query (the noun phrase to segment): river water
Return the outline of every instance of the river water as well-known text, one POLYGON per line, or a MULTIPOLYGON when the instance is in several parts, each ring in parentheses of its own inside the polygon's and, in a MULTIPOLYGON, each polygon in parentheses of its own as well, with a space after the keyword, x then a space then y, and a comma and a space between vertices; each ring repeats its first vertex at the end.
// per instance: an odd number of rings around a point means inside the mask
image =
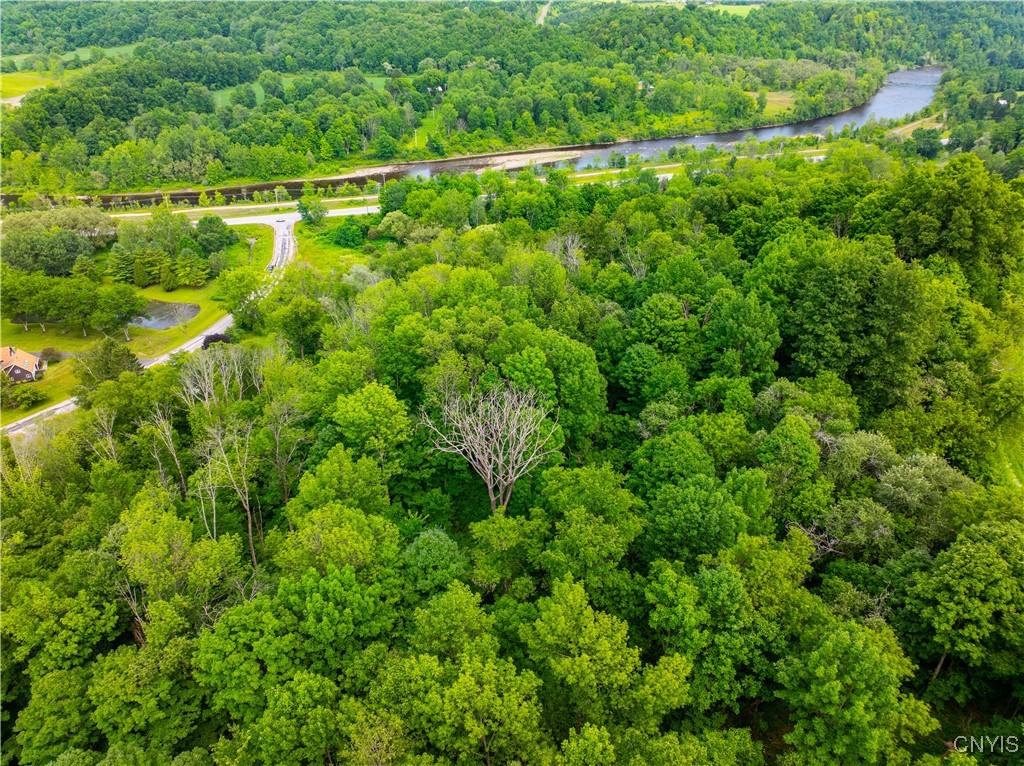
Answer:
MULTIPOLYGON (((553 148, 396 164, 383 168, 369 168, 339 176, 311 180, 315 186, 336 186, 346 182, 361 186, 369 182, 412 177, 426 178, 443 173, 477 172, 494 167, 514 170, 535 162, 543 165, 568 164, 578 169, 605 165, 611 151, 653 159, 677 145, 683 144, 703 148, 713 145, 724 147, 743 141, 752 136, 761 142, 777 136, 792 137, 813 134, 825 134, 830 129, 837 131, 848 125, 858 127, 872 120, 900 119, 914 114, 930 104, 934 97, 942 74, 941 67, 923 67, 892 73, 880 89, 864 104, 837 115, 783 125, 715 134, 618 142, 611 144, 553 148)), ((307 180, 289 180, 219 188, 228 201, 250 199, 253 191, 267 191, 282 185, 295 199, 307 180)), ((166 195, 161 192, 99 196, 104 207, 117 207, 129 201, 143 205, 160 204, 166 195)), ((183 190, 165 193, 172 202, 198 203, 199 190, 183 190)), ((2 195, 5 202, 16 195, 2 195)), ((211 198, 214 190, 206 190, 211 198)))
POLYGON ((930 104, 933 99, 942 75, 941 67, 926 67, 892 73, 881 88, 864 104, 836 115, 783 125, 715 134, 684 137, 623 142, 613 146, 584 151, 575 162, 576 169, 605 165, 611 150, 627 156, 638 155, 646 159, 656 158, 676 145, 689 145, 702 149, 712 145, 725 146, 744 141, 752 135, 760 142, 779 136, 792 137, 814 134, 825 135, 830 129, 837 132, 847 126, 860 127, 871 121, 898 119, 914 114, 930 104))

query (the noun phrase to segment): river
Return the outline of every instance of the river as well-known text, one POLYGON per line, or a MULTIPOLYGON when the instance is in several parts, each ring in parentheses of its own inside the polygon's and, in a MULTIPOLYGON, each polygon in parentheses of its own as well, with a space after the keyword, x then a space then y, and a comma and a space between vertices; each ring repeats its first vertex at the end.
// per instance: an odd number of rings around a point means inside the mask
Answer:
MULTIPOLYGON (((268 182, 226 187, 218 189, 229 201, 250 198, 253 191, 265 192, 282 185, 295 198, 305 183, 311 182, 316 186, 336 186, 346 182, 361 186, 368 182, 413 177, 427 178, 444 173, 478 172, 488 168, 519 169, 530 164, 567 164, 579 169, 605 165, 611 151, 653 160, 676 145, 684 144, 702 148, 713 145, 724 147, 743 141, 752 136, 761 142, 777 136, 796 136, 827 133, 830 128, 837 131, 848 125, 858 128, 871 120, 900 119, 916 113, 932 102, 942 75, 941 67, 923 67, 891 73, 880 89, 863 104, 836 115, 782 125, 714 134, 617 142, 612 144, 555 147, 407 163, 365 169, 330 178, 268 182)), ((118 207, 127 202, 137 202, 142 205, 159 204, 166 196, 173 202, 197 203, 199 190, 99 195, 103 207, 118 207)), ((17 195, 3 195, 3 201, 8 202, 17 195)), ((215 190, 209 188, 206 192, 211 198, 215 190)))
POLYGON ((847 126, 860 127, 871 121, 899 119, 912 115, 929 105, 933 100, 942 75, 941 67, 926 67, 891 73, 880 89, 866 103, 836 115, 782 125, 716 134, 623 142, 616 145, 583 152, 575 163, 576 170, 605 164, 611 150, 627 156, 638 155, 646 159, 656 158, 676 145, 691 145, 699 149, 714 145, 725 146, 744 141, 752 135, 760 142, 779 136, 792 137, 814 134, 825 135, 830 129, 837 132, 847 126))

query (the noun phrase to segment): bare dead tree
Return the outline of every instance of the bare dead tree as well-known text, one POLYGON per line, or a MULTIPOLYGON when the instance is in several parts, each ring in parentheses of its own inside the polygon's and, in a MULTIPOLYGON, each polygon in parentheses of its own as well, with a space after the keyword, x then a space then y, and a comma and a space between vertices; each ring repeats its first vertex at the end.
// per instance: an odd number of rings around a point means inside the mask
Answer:
POLYGON ((627 246, 625 250, 625 261, 635 279, 639 281, 645 279, 648 271, 648 266, 643 255, 638 248, 632 248, 627 246))
POLYGON ((820 428, 812 434, 813 438, 817 441, 822 451, 827 457, 832 457, 838 451, 840 442, 839 438, 831 434, 820 428))
POLYGON ((190 408, 199 405, 209 412, 216 401, 215 393, 216 389, 216 369, 213 359, 213 354, 208 354, 204 352, 197 352, 189 357, 181 369, 181 380, 179 394, 183 400, 190 408))
POLYGON ((145 610, 139 595, 128 579, 127 575, 122 574, 120 579, 115 584, 119 594, 129 609, 132 615, 130 626, 134 639, 139 647, 145 647, 147 642, 144 614, 145 610))
POLYGON ((217 493, 220 488, 214 479, 213 466, 209 458, 209 442, 202 442, 199 446, 200 457, 204 458, 202 463, 204 470, 196 476, 196 491, 200 504, 199 513, 210 539, 217 540, 217 493))
POLYGON ((233 490, 245 514, 249 547, 253 565, 258 566, 254 538, 256 523, 253 499, 253 484, 259 461, 254 442, 255 425, 250 419, 234 418, 225 422, 221 421, 209 424, 202 449, 211 470, 211 485, 222 483, 233 490))
POLYGON ((116 416, 115 412, 103 407, 94 407, 93 412, 92 430, 94 438, 91 442, 92 449, 101 457, 116 462, 117 458, 116 443, 114 436, 114 423, 116 416))
POLYGON ((867 614, 868 617, 884 618, 889 613, 890 609, 888 603, 893 594, 893 590, 890 583, 887 582, 881 593, 871 599, 871 609, 867 614))
POLYGON ((323 299, 322 304, 335 325, 340 331, 340 335, 346 344, 351 344, 360 339, 368 339, 370 335, 371 320, 369 311, 363 306, 354 301, 335 302, 329 299, 323 299))
POLYGON ((170 455, 175 465, 183 498, 187 495, 188 485, 173 437, 174 433, 169 412, 163 407, 158 404, 147 422, 153 429, 156 438, 154 442, 154 456, 159 464, 161 460, 158 450, 158 446, 163 446, 164 450, 170 455))
POLYGON ((223 405, 240 401, 251 391, 259 392, 263 384, 262 367, 266 354, 263 350, 251 349, 235 345, 215 344, 208 348, 191 355, 182 366, 179 394, 188 407, 200 406, 209 414, 223 405))
POLYGON ((715 295, 709 303, 705 311, 701 324, 701 328, 705 328, 710 321, 712 313, 713 308, 717 298, 715 295))
POLYGON ((548 252, 556 256, 567 272, 573 275, 577 275, 583 262, 584 248, 582 238, 573 232, 563 235, 557 235, 550 240, 546 248, 548 252))
POLYGON ((271 438, 270 458, 281 487, 283 503, 287 503, 290 498, 291 477, 301 468, 301 462, 294 466, 293 461, 298 449, 307 439, 306 433, 294 427, 308 416, 300 407, 300 401, 298 393, 294 391, 288 391, 270 401, 264 411, 264 424, 271 438))
POLYGON ((384 276, 372 270, 364 264, 355 264, 350 268, 348 273, 342 278, 343 282, 350 285, 360 292, 382 281, 384 276))
POLYGON ((5 481, 21 481, 27 484, 37 484, 51 442, 62 427, 57 419, 41 419, 33 422, 33 427, 12 435, 9 440, 14 461, 0 460, 0 476, 5 481))
POLYGON ((786 525, 802 531, 810 540, 814 548, 812 559, 817 560, 828 554, 843 556, 842 548, 844 541, 836 535, 823 528, 816 523, 806 526, 791 521, 786 525))
POLYGON ((487 392, 475 392, 468 397, 450 392, 445 394, 438 421, 434 421, 425 411, 421 412, 421 421, 433 434, 433 447, 440 452, 461 455, 486 484, 492 511, 508 505, 516 481, 542 462, 556 450, 553 442, 557 426, 547 418, 551 411, 540 402, 534 390, 522 390, 507 384, 487 392))

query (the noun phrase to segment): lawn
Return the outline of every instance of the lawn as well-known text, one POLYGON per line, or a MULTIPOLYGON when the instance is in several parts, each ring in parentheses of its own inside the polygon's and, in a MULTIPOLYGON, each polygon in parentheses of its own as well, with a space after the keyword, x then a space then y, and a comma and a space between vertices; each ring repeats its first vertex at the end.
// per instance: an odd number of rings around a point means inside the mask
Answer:
MULTIPOLYGON (((227 106, 231 104, 231 93, 235 87, 230 87, 213 91, 212 93, 216 107, 227 106)), ((256 99, 258 105, 263 103, 266 99, 266 95, 262 86, 257 82, 251 83, 256 99)), ((285 82, 285 78, 282 78, 282 82, 285 82)))
POLYGON ((757 4, 723 4, 714 6, 716 10, 738 16, 745 17, 749 15, 751 11, 759 7, 757 4))
POLYGON ((1000 482, 1014 486, 1021 486, 1024 482, 1024 434, 1019 430, 1004 429, 1003 433, 997 438, 997 445, 992 456, 992 470, 993 478, 1000 482))
POLYGON ((366 79, 375 90, 380 91, 384 91, 387 80, 387 77, 382 75, 365 75, 366 79))
MULTIPOLYGON (((1019 421, 1006 424, 994 432, 995 446, 989 459, 989 470, 993 479, 997 482, 1014 486, 1024 485, 1024 422, 1019 421)), ((1024 364, 1024 351, 1017 344, 1001 352, 995 366, 997 370, 1020 370, 1024 364)))
POLYGON ((6 99, 19 97, 33 90, 59 82, 56 78, 35 72, 27 71, 26 72, 4 73, 0 76, 0 98, 6 99))
MULTIPOLYGON (((216 279, 199 288, 180 288, 167 293, 157 284, 141 290, 143 296, 151 300, 171 301, 198 304, 200 312, 184 326, 158 330, 143 328, 133 328, 131 347, 140 358, 144 359, 157 357, 173 349, 201 333, 212 324, 224 316, 226 312, 212 299, 217 289, 216 279)), ((228 252, 239 265, 246 265, 248 258, 248 244, 245 237, 254 236, 258 238, 253 250, 253 266, 262 269, 269 265, 273 250, 273 229, 268 226, 254 224, 235 227, 240 236, 240 241, 228 248, 228 252)))
MULTIPOLYGON (((32 71, 20 71, 0 74, 0 99, 13 99, 24 95, 30 91, 61 82, 63 78, 58 78, 32 71)), ((108 56, 128 56, 135 47, 135 44, 131 44, 103 49, 108 56)), ((61 58, 66 61, 73 59, 76 54, 83 59, 89 59, 89 48, 80 48, 73 52, 62 54, 61 58)), ((65 75, 73 75, 85 71, 88 67, 66 70, 65 75)), ((9 58, 19 63, 32 54, 20 54, 9 58)))
POLYGON ((905 137, 910 137, 914 131, 920 128, 929 129, 943 129, 943 124, 939 115, 932 115, 920 119, 894 129, 891 133, 905 137))
MULTIPOLYGON (((216 279, 199 288, 180 288, 168 293, 157 284, 139 291, 146 299, 199 304, 200 311, 183 329, 177 327, 161 330, 136 327, 129 328, 131 339, 129 346, 143 360, 164 354, 203 332, 212 324, 225 315, 224 310, 212 300, 217 288, 216 279)), ((94 330, 85 338, 80 330, 49 326, 45 334, 36 323, 26 333, 20 324, 15 324, 5 318, 0 326, 0 342, 37 353, 46 347, 53 347, 65 353, 78 353, 89 347, 102 336, 94 330)), ((48 394, 48 400, 32 410, 12 410, 4 413, 3 424, 16 420, 38 410, 68 398, 70 390, 77 384, 68 359, 50 368, 38 387, 48 394)), ((253 266, 264 269, 270 261, 273 249, 273 232, 271 227, 260 225, 237 226, 241 241, 230 247, 228 251, 240 265, 248 261, 248 244, 244 238, 254 235, 258 240, 253 249, 253 266)))
POLYGON ((774 91, 770 91, 766 93, 767 97, 767 103, 764 111, 765 117, 775 117, 785 112, 793 106, 795 102, 795 98, 793 94, 788 92, 774 91))
POLYGON ((296 224, 297 254, 297 262, 310 265, 319 270, 346 269, 357 263, 366 263, 366 257, 361 251, 336 245, 330 239, 332 226, 328 218, 328 222, 318 229, 303 223, 296 224))
POLYGON ((405 142, 405 148, 424 148, 428 137, 437 127, 439 120, 433 112, 428 114, 422 121, 420 126, 411 134, 408 135, 405 142))

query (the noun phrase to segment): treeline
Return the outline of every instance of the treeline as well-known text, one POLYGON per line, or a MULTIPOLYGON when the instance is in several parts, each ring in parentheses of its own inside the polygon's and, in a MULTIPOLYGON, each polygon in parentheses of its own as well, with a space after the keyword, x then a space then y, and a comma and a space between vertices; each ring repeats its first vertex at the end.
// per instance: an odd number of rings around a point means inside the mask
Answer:
POLYGON ((118 240, 111 249, 108 261, 107 273, 116 281, 132 283, 139 287, 145 287, 159 282, 165 290, 171 291, 179 287, 200 287, 211 277, 215 277, 230 266, 237 265, 228 259, 226 249, 239 240, 238 236, 219 216, 207 215, 200 218, 194 227, 187 216, 171 212, 168 207, 156 209, 146 222, 122 221, 118 228, 118 240))
POLYGON ((97 251, 107 246, 115 237, 114 220, 99 210, 82 206, 10 215, 4 218, 3 260, 6 265, 27 272, 41 271, 49 276, 64 276, 69 275, 80 258, 87 260, 97 251))
MULTIPOLYGON (((1010 4, 932 5, 768 5, 744 19, 702 8, 564 5, 544 28, 533 23, 532 5, 485 4, 466 7, 357 4, 248 3, 241 19, 235 6, 205 3, 200 19, 225 15, 222 25, 192 39, 181 35, 206 22, 184 22, 172 33, 176 4, 138 5, 147 30, 166 29, 137 46, 128 62, 102 61, 64 86, 31 93, 6 118, 1 148, 10 187, 60 194, 141 189, 167 184, 208 184, 331 173, 358 161, 424 158, 539 144, 573 143, 725 130, 835 113, 866 100, 891 69, 936 59, 990 77, 1016 64, 1012 52, 1024 37, 1019 9, 1010 4), (784 113, 765 114, 770 90, 790 92, 794 105, 784 113), (364 75, 384 73, 383 90, 371 86, 364 75), (221 35, 229 17, 230 37, 221 35)), ((46 9, 49 14, 82 15, 81 25, 100 22, 74 5, 46 9)), ((4 36, 33 26, 6 24, 4 36)))
POLYGON ((28 274, 14 270, 5 269, 3 274, 4 292, 2 316, 22 325, 27 333, 30 324, 37 324, 44 334, 48 325, 58 324, 66 329, 80 329, 84 337, 91 328, 106 335, 123 332, 128 341, 127 327, 134 319, 144 314, 148 301, 137 292, 133 286, 124 284, 102 285, 97 279, 84 276, 53 278, 40 273, 28 274))
POLYGON ((218 216, 202 216, 194 227, 188 217, 159 207, 146 222, 122 221, 115 227, 114 220, 99 210, 82 206, 9 215, 4 219, 3 256, 3 297, 0 314, 28 330, 35 323, 44 334, 50 325, 59 325, 65 332, 74 327, 87 336, 90 329, 109 335, 125 332, 132 321, 145 313, 147 300, 135 290, 159 283, 167 292, 182 287, 201 287, 211 278, 239 264, 225 252, 239 237, 218 216), (107 276, 116 284, 102 284, 107 276))
POLYGON ((631 169, 614 185, 570 183, 565 173, 447 177, 385 184, 379 215, 323 225, 319 236, 349 247, 334 267, 292 265, 270 286, 259 271, 237 269, 221 294, 237 318, 229 341, 144 373, 111 339, 91 352, 82 421, 3 448, 5 539, 5 753, 23 764, 451 764, 613 766, 980 763, 946 746, 959 734, 1011 736, 1020 727, 1024 537, 1024 494, 999 451, 1019 449, 1024 421, 1024 376, 1014 358, 1023 331, 1024 196, 968 154, 938 165, 896 160, 876 147, 847 141, 817 164, 792 155, 770 160, 690 153, 671 181, 631 169))
POLYGON ((977 64, 964 66, 959 72, 956 81, 945 86, 942 102, 949 124, 949 147, 963 151, 970 151, 982 158, 988 168, 1008 179, 1024 176, 1024 100, 1020 95, 1024 90, 1024 59, 1014 45, 1001 57, 1005 63, 993 72, 987 67, 977 64))

